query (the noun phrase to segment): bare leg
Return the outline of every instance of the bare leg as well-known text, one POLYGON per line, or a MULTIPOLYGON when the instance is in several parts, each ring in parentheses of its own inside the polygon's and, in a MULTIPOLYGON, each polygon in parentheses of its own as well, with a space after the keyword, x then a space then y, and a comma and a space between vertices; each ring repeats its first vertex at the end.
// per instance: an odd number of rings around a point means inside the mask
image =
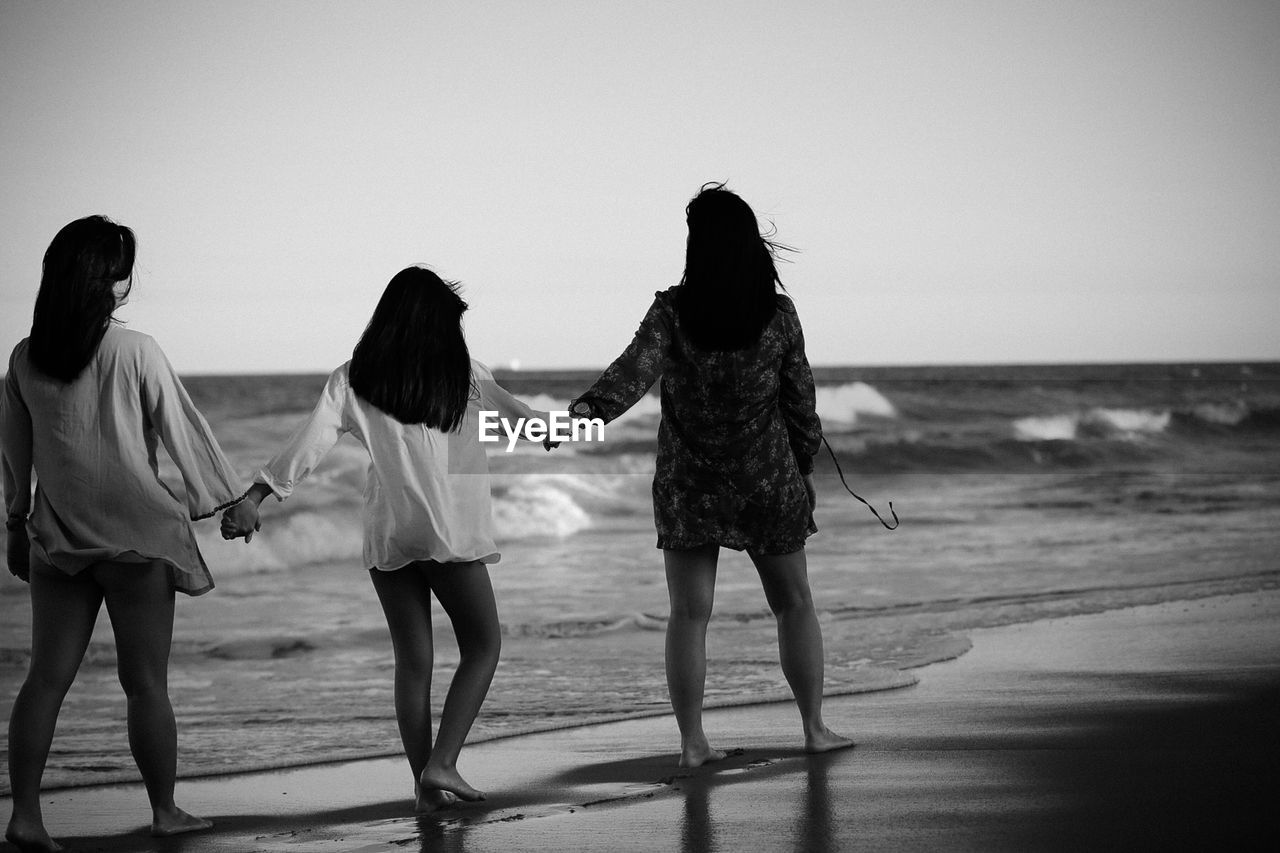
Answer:
POLYGON ((693 767, 724 758, 725 753, 710 746, 702 725, 702 709, 706 670, 706 631, 712 610, 719 547, 710 545, 695 549, 663 551, 670 604, 670 612, 666 633, 665 662, 670 699, 681 735, 680 766, 693 767))
POLYGON ((174 800, 177 756, 176 724, 167 689, 167 670, 172 638, 175 598, 167 565, 158 561, 147 564, 101 562, 89 568, 95 580, 102 587, 116 640, 118 675, 127 698, 128 735, 132 754, 145 783, 153 814, 152 835, 171 835, 211 828, 212 822, 191 815, 177 806, 174 800))
POLYGON ((476 562, 434 565, 429 577, 432 589, 451 621, 459 647, 460 661, 446 696, 435 744, 420 779, 423 789, 436 788, 451 792, 462 799, 472 801, 484 799, 484 794, 465 781, 456 770, 456 762, 466 737, 485 699, 498 662, 501 646, 500 624, 490 579, 485 564, 476 562))
POLYGON ((70 687, 87 648, 103 595, 87 574, 68 577, 47 566, 31 573, 32 645, 28 674, 13 704, 8 733, 9 773, 13 799, 12 815, 4 837, 23 851, 54 851, 64 849, 50 838, 44 825, 39 799, 40 786, 62 701, 70 687))
POLYGON ((433 672, 433 645, 430 588, 427 578, 430 564, 415 563, 395 571, 370 570, 370 575, 381 603, 391 636, 395 660, 394 695, 396 715, 403 746, 413 775, 416 812, 432 811, 449 802, 442 791, 422 788, 418 781, 432 751, 431 688, 433 672))
POLYGON ((804 727, 806 752, 822 752, 853 746, 853 742, 830 731, 823 722, 822 711, 824 668, 823 641, 808 582, 806 557, 803 549, 786 555, 750 555, 760 576, 769 605, 776 617, 782 669, 795 697, 804 727))

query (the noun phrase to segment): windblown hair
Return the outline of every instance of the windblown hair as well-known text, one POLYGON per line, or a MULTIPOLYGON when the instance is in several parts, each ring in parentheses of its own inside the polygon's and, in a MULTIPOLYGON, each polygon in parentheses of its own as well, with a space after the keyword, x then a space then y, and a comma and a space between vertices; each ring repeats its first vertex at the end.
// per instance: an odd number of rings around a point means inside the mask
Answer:
POLYGON ((463 419, 471 387, 470 355, 462 332, 461 319, 468 306, 457 293, 458 283, 444 281, 429 269, 414 266, 402 270, 391 279, 353 353, 349 373, 352 390, 364 400, 404 424, 420 424, 448 432, 458 429, 463 419))
POLYGON ((683 330, 693 344, 700 349, 718 351, 740 350, 754 345, 777 311, 777 287, 782 287, 775 265, 776 252, 788 248, 761 234, 755 214, 746 202, 721 183, 705 184, 686 207, 688 234, 685 269, 676 301, 677 314, 683 330))
POLYGON ((29 358, 38 370, 64 382, 71 382, 83 371, 95 354, 117 307, 116 283, 127 280, 131 290, 136 241, 133 231, 102 216, 90 216, 69 223, 56 234, 44 255, 41 282, 36 299, 29 344, 29 358))

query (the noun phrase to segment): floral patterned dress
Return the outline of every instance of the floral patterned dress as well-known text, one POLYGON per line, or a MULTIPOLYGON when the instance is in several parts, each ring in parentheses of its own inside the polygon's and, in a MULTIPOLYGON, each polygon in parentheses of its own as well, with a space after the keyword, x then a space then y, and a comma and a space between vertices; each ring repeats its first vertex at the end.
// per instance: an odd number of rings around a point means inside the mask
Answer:
POLYGON ((712 544, 759 554, 786 554, 802 549, 805 539, 816 531, 802 477, 813 470, 813 459, 821 442, 821 425, 815 409, 815 388, 795 307, 788 297, 778 294, 778 310, 754 347, 736 351, 708 351, 695 348, 683 333, 675 307, 678 286, 658 294, 629 346, 571 406, 577 414, 585 408, 608 424, 642 398, 660 375, 661 414, 653 493, 658 548, 687 549, 712 544))

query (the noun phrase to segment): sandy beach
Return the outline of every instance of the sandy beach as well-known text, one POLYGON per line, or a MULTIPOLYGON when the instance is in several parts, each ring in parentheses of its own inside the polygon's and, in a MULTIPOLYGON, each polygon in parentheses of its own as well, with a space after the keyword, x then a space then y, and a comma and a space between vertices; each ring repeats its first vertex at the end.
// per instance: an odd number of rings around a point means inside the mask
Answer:
POLYGON ((137 784, 73 788, 46 794, 45 819, 59 841, 82 851, 278 851, 753 850, 770 851, 905 850, 1261 849, 1280 827, 1271 807, 1280 788, 1280 740, 1274 726, 1280 699, 1280 589, 1163 604, 972 631, 969 654, 921 669, 913 687, 827 699, 827 723, 859 741, 856 749, 815 757, 802 753, 794 706, 778 703, 708 711, 707 730, 730 757, 692 772, 675 767, 676 728, 669 715, 487 741, 464 750, 460 770, 489 794, 487 801, 417 818, 411 814, 410 781, 402 760, 385 758, 179 782, 179 802, 217 824, 207 833, 159 841, 146 836, 146 796, 137 784))

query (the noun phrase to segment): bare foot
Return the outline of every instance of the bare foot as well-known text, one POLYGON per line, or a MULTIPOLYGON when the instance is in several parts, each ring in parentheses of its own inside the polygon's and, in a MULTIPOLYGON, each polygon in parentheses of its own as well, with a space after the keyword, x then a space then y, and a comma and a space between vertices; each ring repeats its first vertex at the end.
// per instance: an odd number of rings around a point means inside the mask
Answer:
POLYGON ((38 823, 34 824, 13 819, 9 823, 4 838, 22 853, 55 853, 66 849, 53 840, 42 825, 38 823))
POLYGON ((814 733, 806 734, 805 743, 805 752, 810 753, 823 753, 857 746, 854 741, 836 734, 824 726, 814 733))
POLYGON ((699 743, 682 746, 682 750, 678 766, 689 768, 695 768, 707 763, 721 760, 726 757, 726 752, 713 748, 705 740, 699 743))
POLYGON ((485 800, 485 794, 472 786, 463 779, 455 768, 436 768, 428 764, 424 769, 419 780, 420 788, 427 791, 436 790, 452 793, 462 800, 472 802, 485 800))
POLYGON ((458 800, 457 796, 451 792, 437 789, 424 789, 419 785, 415 785, 415 814, 428 814, 455 804, 458 800))
POLYGON ((211 821, 191 815, 180 808, 175 806, 165 809, 153 809, 153 821, 150 833, 154 836, 169 836, 209 829, 214 825, 211 821))

